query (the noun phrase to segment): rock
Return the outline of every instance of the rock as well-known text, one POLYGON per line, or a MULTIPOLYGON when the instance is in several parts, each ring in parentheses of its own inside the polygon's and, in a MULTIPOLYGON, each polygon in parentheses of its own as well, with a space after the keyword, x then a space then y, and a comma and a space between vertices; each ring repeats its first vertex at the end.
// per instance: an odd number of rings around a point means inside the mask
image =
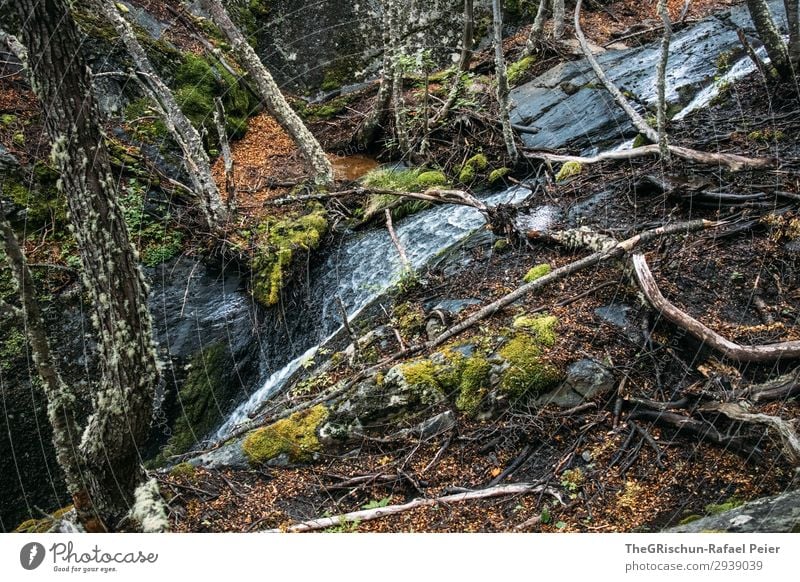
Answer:
POLYGON ((612 199, 613 191, 607 190, 596 194, 587 199, 577 203, 570 208, 567 214, 567 218, 570 225, 574 227, 582 225, 584 221, 589 220, 597 224, 601 227, 607 226, 609 217, 601 215, 601 210, 606 207, 607 203, 612 199))
POLYGON ((194 466, 210 469, 232 468, 233 469, 245 469, 250 467, 247 457, 243 451, 241 439, 237 439, 219 448, 190 459, 187 462, 194 466))
POLYGON ((612 389, 615 383, 614 377, 606 367, 596 361, 588 359, 582 359, 571 364, 567 367, 565 380, 553 391, 538 398, 536 402, 537 406, 555 405, 562 408, 571 408, 595 397, 606 393, 612 389))
POLYGON ((731 510, 714 515, 707 516, 685 524, 670 528, 667 532, 684 532, 695 533, 712 531, 719 532, 757 533, 761 532, 778 533, 800 533, 800 489, 785 493, 749 502, 731 510))
POLYGON ((450 430, 455 427, 456 423, 455 416, 452 411, 449 410, 444 412, 426 420, 415 427, 414 431, 420 438, 424 440, 450 430))
POLYGON ((0 144, 0 170, 5 171, 16 167, 20 164, 17 159, 7 148, 0 144))

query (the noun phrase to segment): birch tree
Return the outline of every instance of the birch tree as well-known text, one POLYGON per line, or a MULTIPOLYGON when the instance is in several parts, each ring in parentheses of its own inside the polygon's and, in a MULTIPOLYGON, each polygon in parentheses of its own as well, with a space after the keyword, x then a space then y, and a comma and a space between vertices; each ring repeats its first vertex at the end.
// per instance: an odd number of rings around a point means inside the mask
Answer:
POLYGON ((536 48, 542 41, 544 37, 544 27, 551 8, 552 8, 553 24, 553 39, 560 39, 564 34, 565 8, 564 0, 540 0, 536 16, 527 40, 524 56, 532 54, 536 48))
POLYGON ((225 223, 227 216, 226 209, 222 202, 220 194, 212 175, 210 161, 199 133, 181 110, 172 92, 161 79, 140 44, 130 24, 120 13, 116 3, 111 0, 98 0, 96 4, 103 15, 114 27, 132 60, 135 68, 133 74, 155 106, 161 118, 182 151, 185 166, 195 190, 201 201, 201 208, 208 226, 213 231, 219 230, 225 223))
POLYGON ((789 44, 785 43, 775 23, 766 0, 747 0, 747 6, 756 31, 763 44, 772 64, 784 81, 792 79, 800 67, 800 12, 799 8, 800 0, 784 0, 784 4, 789 28, 789 44))
POLYGON ((292 138, 311 167, 314 174, 314 181, 321 186, 327 186, 333 182, 333 171, 332 166, 319 143, 285 99, 273 78, 252 47, 248 43, 242 33, 231 20, 228 13, 219 0, 200 0, 200 6, 210 14, 213 21, 227 39, 239 61, 251 78, 267 110, 292 138))
MULTIPOLYGON (((89 297, 90 315, 97 339, 98 380, 92 398, 92 409, 74 455, 79 461, 80 480, 73 479, 75 470, 68 465, 64 467, 78 513, 88 530, 113 530, 132 508, 137 487, 145 480, 139 450, 146 439, 152 415, 155 389, 160 378, 152 336, 152 324, 146 301, 147 289, 117 201, 117 192, 99 121, 97 105, 91 90, 91 74, 80 50, 80 36, 63 0, 18 0, 14 4, 22 24, 22 40, 28 55, 30 84, 42 106, 46 129, 52 145, 51 158, 60 175, 59 186, 67 199, 69 224, 76 242, 82 265, 82 283, 89 297)), ((68 389, 48 405, 56 408, 73 398, 68 389)), ((63 435, 64 428, 55 424, 54 429, 65 442, 74 443, 75 435, 63 435)), ((54 380, 49 396, 62 390, 54 380)))

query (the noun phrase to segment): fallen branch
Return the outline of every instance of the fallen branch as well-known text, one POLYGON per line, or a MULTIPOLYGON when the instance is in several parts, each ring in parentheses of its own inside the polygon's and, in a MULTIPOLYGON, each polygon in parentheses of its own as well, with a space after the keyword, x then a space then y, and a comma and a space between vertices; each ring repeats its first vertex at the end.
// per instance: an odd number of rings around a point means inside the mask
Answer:
MULTIPOLYGON (((726 166, 731 171, 736 172, 747 169, 761 169, 775 167, 775 159, 759 157, 752 158, 734 154, 704 152, 679 146, 669 145, 668 148, 670 153, 678 157, 691 161, 706 164, 714 164, 726 166)), ((593 156, 573 156, 534 151, 526 151, 525 156, 532 159, 543 160, 550 162, 577 162, 583 165, 587 165, 616 160, 627 160, 660 154, 659 147, 656 143, 632 149, 606 152, 593 156)))
POLYGON ((697 410, 701 412, 717 412, 732 420, 739 421, 748 424, 754 424, 763 426, 777 435, 781 443, 783 452, 787 459, 794 465, 800 464, 800 439, 791 423, 778 417, 759 413, 749 413, 737 403, 729 402, 712 402, 704 405, 697 410))
POLYGON ((405 504, 391 505, 379 508, 362 510, 334 516, 315 519, 293 524, 284 529, 279 528, 264 531, 268 533, 295 532, 307 532, 330 528, 345 523, 369 521, 415 509, 421 507, 503 496, 536 493, 545 493, 550 495, 563 505, 563 501, 560 495, 555 489, 542 484, 519 483, 515 484, 504 485, 428 499, 422 498, 415 499, 405 504))
POLYGON ((685 330, 706 344, 726 357, 741 362, 770 362, 781 359, 793 359, 800 358, 800 341, 793 341, 754 346, 744 346, 734 343, 715 332, 679 309, 663 297, 642 254, 635 254, 632 258, 635 276, 642 292, 649 303, 669 321, 685 330))
POLYGON ((404 248, 401 243, 394 229, 390 209, 385 210, 386 223, 387 229, 390 235, 392 242, 397 250, 402 262, 404 272, 409 273, 413 270, 404 248))

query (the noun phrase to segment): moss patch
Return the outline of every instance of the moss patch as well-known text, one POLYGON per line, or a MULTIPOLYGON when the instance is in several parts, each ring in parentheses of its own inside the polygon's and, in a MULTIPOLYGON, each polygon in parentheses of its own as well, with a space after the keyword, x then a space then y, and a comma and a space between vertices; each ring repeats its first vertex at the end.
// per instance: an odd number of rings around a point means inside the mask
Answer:
POLYGON ((26 209, 27 213, 27 219, 37 225, 49 224, 58 225, 65 223, 66 219, 66 197, 57 190, 58 173, 48 165, 41 161, 37 161, 34 165, 5 177, 2 183, 2 196, 11 199, 15 204, 26 209))
POLYGON ((547 275, 552 271, 550 264, 538 264, 530 269, 523 278, 524 283, 530 283, 547 275))
POLYGON ((555 344, 556 338, 556 328, 558 324, 558 319, 554 316, 529 316, 523 315, 516 318, 513 323, 513 327, 517 329, 523 329, 533 336, 536 342, 545 347, 551 347, 555 344))
MULTIPOLYGON (((364 186, 380 190, 391 190, 401 192, 413 192, 418 193, 434 187, 450 187, 447 178, 441 171, 421 168, 398 169, 390 168, 378 168, 367 173, 361 180, 364 186)), ((404 199, 398 205, 396 196, 384 194, 370 195, 363 212, 364 217, 368 218, 383 212, 387 208, 391 207, 392 217, 396 220, 428 208, 431 204, 422 200, 404 199)))
POLYGON ((23 522, 17 526, 14 531, 16 533, 47 533, 54 525, 56 521, 60 519, 69 512, 73 510, 74 506, 72 504, 55 511, 52 515, 39 519, 30 519, 23 522))
POLYGON ((298 412, 285 419, 280 420, 268 426, 255 430, 248 434, 243 443, 243 450, 250 463, 254 465, 260 464, 284 454, 288 456, 290 462, 300 462, 310 460, 315 452, 319 451, 321 447, 316 430, 328 418, 328 410, 322 404, 305 411, 298 412))
POLYGON ((512 399, 516 399, 529 394, 537 395, 545 392, 561 380, 562 375, 556 367, 544 361, 543 356, 544 348, 549 347, 548 342, 550 338, 546 336, 544 341, 535 335, 531 335, 527 333, 518 333, 501 348, 499 354, 509 365, 500 383, 500 389, 512 399))
POLYGON ((169 475, 170 477, 193 481, 195 479, 197 471, 195 466, 187 462, 184 462, 177 465, 170 470, 169 475))
POLYGON ((573 161, 568 161, 563 164, 556 175, 556 181, 560 182, 572 177, 580 174, 582 170, 582 166, 579 162, 573 161))
POLYGON ((493 184, 502 180, 511 173, 511 169, 507 167, 502 167, 494 170, 489 174, 488 179, 489 184, 493 184))
POLYGON ((705 512, 709 515, 716 515, 736 508, 744 504, 744 501, 735 497, 733 497, 728 500, 722 503, 718 504, 709 504, 705 506, 705 512))
POLYGON ((459 181, 466 184, 473 182, 479 173, 485 170, 488 165, 488 159, 484 154, 480 153, 468 159, 464 164, 459 174, 459 181))
POLYGON ((507 79, 510 87, 514 87, 523 79, 525 75, 530 69, 535 62, 535 57, 529 56, 521 59, 509 65, 507 71, 507 79))
POLYGON ((458 396, 455 403, 457 408, 469 415, 473 416, 479 411, 483 401, 489 390, 489 378, 491 366, 487 360, 480 356, 472 356, 466 360, 461 377, 458 396))
POLYGON ((310 205, 306 214, 290 216, 277 220, 269 219, 258 227, 258 250, 252 262, 252 279, 251 286, 254 297, 264 305, 274 305, 279 302, 281 291, 285 285, 292 265, 300 252, 301 257, 318 248, 328 228, 327 216, 324 208, 319 204, 310 205))

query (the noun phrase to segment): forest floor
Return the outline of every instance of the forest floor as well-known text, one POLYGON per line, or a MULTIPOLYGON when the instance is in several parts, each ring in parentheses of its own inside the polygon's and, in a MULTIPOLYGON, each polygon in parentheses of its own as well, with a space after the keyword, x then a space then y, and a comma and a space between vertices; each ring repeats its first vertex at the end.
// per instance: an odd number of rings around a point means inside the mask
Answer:
MULTIPOLYGON (((247 531, 288 526, 292 522, 443 495, 455 491, 511 482, 547 483, 563 493, 564 505, 542 495, 523 495, 424 507, 368 522, 340 525, 327 531, 653 531, 754 498, 783 491, 796 479, 795 470, 780 457, 774 442, 763 441, 763 454, 730 450, 642 422, 654 445, 613 412, 614 395, 594 402, 594 408, 566 417, 551 409, 538 412, 516 408, 483 423, 459 415, 456 429, 422 442, 413 436, 387 442, 370 438, 339 451, 326 450, 313 464, 286 468, 220 472, 203 470, 165 477, 162 486, 172 493, 173 522, 177 531, 247 531)), ((587 225, 622 237, 664 219, 729 219, 743 226, 741 231, 718 236, 711 232, 648 246, 650 262, 665 296, 694 317, 736 342, 752 344, 800 339, 800 262, 788 231, 800 215, 784 204, 782 225, 759 222, 760 204, 730 206, 702 204, 639 186, 642 176, 671 176, 692 184, 712 184, 724 191, 781 190, 797 194, 800 190, 792 160, 800 159, 798 141, 780 136, 796 135, 798 101, 790 91, 765 84, 753 75, 730 87, 724 99, 670 127, 673 144, 753 155, 770 155, 785 162, 780 170, 730 174, 681 162, 671 171, 656 161, 641 160, 602 164, 540 192, 534 204, 554 204, 565 210, 607 191, 587 225), (770 324, 752 301, 757 294, 766 303, 770 324)), ((732 389, 785 370, 784 366, 752 365, 737 369, 725 363, 675 327, 649 320, 626 276, 615 266, 600 266, 571 277, 500 312, 458 338, 462 341, 509 325, 515 314, 544 308, 559 319, 558 340, 549 358, 561 364, 586 356, 611 365, 617 377, 625 377, 627 396, 669 400, 698 391, 710 379, 732 389), (595 309, 611 304, 627 305, 633 327, 625 330, 600 319, 595 309), (642 330, 654 340, 651 346, 643 339, 642 330)), ((537 262, 557 267, 575 260, 581 254, 535 241, 500 254, 484 247, 473 251, 479 269, 468 269, 455 277, 434 270, 421 275, 421 285, 397 300, 414 306, 435 298, 462 297, 464 288, 483 305, 518 287, 526 271, 537 262)), ((800 403, 789 401, 760 405, 758 412, 796 419, 800 403)), ((420 338, 403 337, 409 345, 420 338)))

